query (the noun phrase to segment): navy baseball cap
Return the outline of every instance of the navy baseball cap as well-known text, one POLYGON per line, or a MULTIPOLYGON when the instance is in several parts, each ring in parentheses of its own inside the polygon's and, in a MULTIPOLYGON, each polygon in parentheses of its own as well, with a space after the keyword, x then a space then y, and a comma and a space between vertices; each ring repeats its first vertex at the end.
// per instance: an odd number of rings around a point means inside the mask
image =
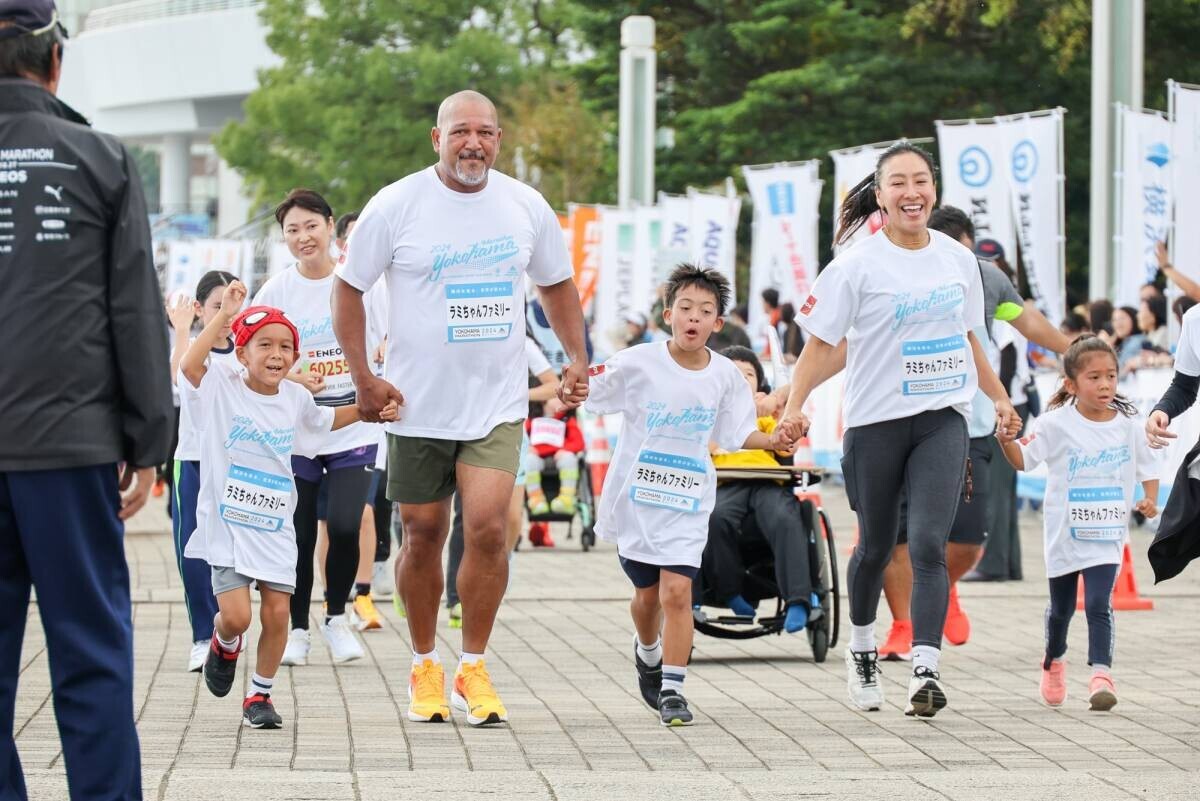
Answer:
POLYGON ((975 254, 980 258, 989 261, 994 261, 1005 258, 1004 248, 997 240, 985 238, 977 241, 975 248, 975 254))
POLYGON ((41 34, 57 26, 61 27, 54 0, 0 0, 0 23, 7 23, 0 26, 0 40, 30 34, 41 34))

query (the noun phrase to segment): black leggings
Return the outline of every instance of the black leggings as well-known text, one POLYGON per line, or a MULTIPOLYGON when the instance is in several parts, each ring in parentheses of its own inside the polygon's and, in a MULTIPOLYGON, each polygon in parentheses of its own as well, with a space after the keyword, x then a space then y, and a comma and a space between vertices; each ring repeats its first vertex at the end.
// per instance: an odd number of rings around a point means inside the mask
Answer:
POLYGON ((1120 566, 1116 564, 1102 564, 1049 579, 1050 599, 1045 615, 1046 654, 1043 667, 1048 669, 1051 661, 1063 657, 1067 650, 1067 635, 1070 622, 1076 610, 1077 590, 1080 574, 1083 578, 1085 599, 1084 605, 1088 626, 1088 664, 1111 667, 1113 659, 1115 628, 1111 597, 1120 566))
POLYGON ((963 416, 951 407, 907 417, 848 429, 844 439, 845 454, 842 464, 848 501, 859 518, 859 539, 847 567, 851 623, 862 626, 874 623, 883 583, 883 574, 897 540, 900 493, 907 491, 909 550, 913 573, 911 612, 914 630, 913 644, 940 648, 949 592, 945 548, 963 487, 968 449, 967 425, 963 416))
POLYGON ((392 502, 386 498, 387 476, 386 470, 378 471, 379 475, 375 497, 371 501, 373 508, 376 539, 374 562, 385 562, 390 558, 391 550, 391 529, 393 514, 392 502))
MULTIPOLYGON (((356 575, 359 555, 359 533, 362 520, 363 504, 369 489, 371 473, 360 465, 332 470, 324 474, 323 480, 328 486, 328 513, 327 522, 329 546, 326 561, 326 615, 331 617, 343 614, 356 575)), ((321 484, 307 481, 296 477, 298 497, 294 520, 298 549, 296 588, 291 600, 292 628, 308 629, 314 574, 314 555, 317 536, 317 497, 321 484)))

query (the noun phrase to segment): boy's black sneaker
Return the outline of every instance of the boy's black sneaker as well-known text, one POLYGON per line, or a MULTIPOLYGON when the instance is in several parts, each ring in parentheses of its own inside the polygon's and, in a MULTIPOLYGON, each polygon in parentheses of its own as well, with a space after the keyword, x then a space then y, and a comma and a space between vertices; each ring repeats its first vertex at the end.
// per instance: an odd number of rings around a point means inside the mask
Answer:
POLYGON ((254 694, 245 699, 243 705, 243 725, 255 729, 276 729, 282 725, 282 719, 273 707, 269 694, 254 694))
POLYGON ((693 716, 683 695, 673 690, 662 690, 657 700, 657 706, 663 726, 687 726, 692 724, 693 716))
POLYGON ((236 677, 238 659, 242 646, 242 640, 239 636, 238 650, 230 654, 222 649, 214 632, 203 668, 203 673, 207 687, 214 696, 223 697, 229 693, 236 677))
POLYGON ((659 709, 659 699, 662 683, 662 663, 652 666, 645 663, 640 656, 637 649, 637 641, 635 636, 634 649, 635 664, 640 692, 643 698, 650 708, 655 710, 659 709))

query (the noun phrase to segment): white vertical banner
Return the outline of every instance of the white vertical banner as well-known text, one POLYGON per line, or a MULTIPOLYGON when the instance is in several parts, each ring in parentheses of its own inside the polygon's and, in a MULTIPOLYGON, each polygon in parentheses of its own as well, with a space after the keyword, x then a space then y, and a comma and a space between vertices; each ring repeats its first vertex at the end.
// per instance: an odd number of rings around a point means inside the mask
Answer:
POLYGON ((1171 256, 1174 267, 1194 280, 1200 281, 1200 217, 1200 195, 1196 190, 1200 185, 1200 86, 1188 86, 1169 81, 1169 103, 1173 123, 1172 152, 1174 156, 1172 172, 1173 181, 1174 225, 1171 237, 1171 256))
POLYGON ((600 211, 601 236, 600 247, 600 261, 595 300, 595 330, 599 335, 606 356, 618 350, 626 316, 641 309, 635 307, 633 296, 635 277, 635 219, 633 211, 604 207, 600 211))
POLYGON ((175 240, 168 243, 168 261, 166 271, 165 291, 167 296, 182 292, 190 296, 194 294, 200 278, 209 271, 217 270, 230 273, 243 280, 253 274, 253 244, 240 240, 199 239, 195 240, 175 240))
POLYGON ((665 281, 665 276, 658 278, 658 253, 661 246, 662 234, 662 213, 656 206, 639 206, 634 209, 635 232, 633 280, 631 290, 632 305, 634 310, 648 315, 654 299, 654 290, 658 283, 665 281))
MULTIPOLYGON (((833 161, 835 186, 832 215, 833 239, 836 240, 841 205, 852 188, 869 175, 873 175, 879 158, 893 142, 889 142, 830 152, 833 161)), ((875 212, 851 237, 845 244, 832 246, 835 255, 859 240, 879 230, 884 223, 883 212, 875 212)))
MULTIPOLYGON (((1004 163, 1008 173, 1013 217, 1028 286, 1039 309, 1056 325, 1062 321, 1065 309, 1065 265, 1063 261, 1065 234, 1060 206, 1065 188, 1064 169, 1060 158, 1062 151, 1062 109, 1056 109, 1052 113, 1035 116, 1021 115, 997 120, 997 126, 1007 134, 1004 163)), ((1012 266, 1016 264, 1015 253, 1006 252, 1007 259, 1012 266)))
POLYGON ((165 277, 165 294, 168 298, 181 293, 191 297, 195 291, 200 274, 196 272, 196 249, 194 241, 186 240, 175 240, 168 243, 168 258, 165 277))
POLYGON ((666 194, 659 192, 657 205, 662 217, 662 246, 659 252, 660 268, 666 275, 681 263, 686 262, 691 258, 691 200, 688 196, 666 194))
POLYGON ((980 121, 969 120, 959 123, 935 121, 941 161, 941 204, 960 208, 971 218, 975 228, 976 239, 992 239, 1000 243, 1009 265, 1017 265, 1016 242, 1008 176, 1007 129, 992 120, 980 121))
POLYGON ((1172 179, 1171 124, 1160 112, 1145 111, 1118 106, 1119 144, 1117 168, 1118 189, 1118 212, 1114 237, 1117 255, 1115 267, 1116 287, 1114 302, 1119 305, 1138 305, 1140 286, 1155 279, 1158 269, 1155 243, 1166 238, 1170 227, 1172 179))
POLYGON ((731 304, 736 305, 736 233, 741 204, 741 198, 701 192, 690 188, 687 196, 691 202, 691 260, 698 266, 715 268, 727 277, 731 286, 731 304))
POLYGON ((819 162, 815 161, 759 167, 743 166, 743 172, 754 208, 754 221, 750 273, 750 296, 748 300, 748 323, 752 339, 759 336, 766 321, 760 300, 763 289, 772 288, 779 290, 781 303, 792 303, 798 310, 816 278, 818 265, 817 252, 820 195, 823 182, 817 177, 819 162))

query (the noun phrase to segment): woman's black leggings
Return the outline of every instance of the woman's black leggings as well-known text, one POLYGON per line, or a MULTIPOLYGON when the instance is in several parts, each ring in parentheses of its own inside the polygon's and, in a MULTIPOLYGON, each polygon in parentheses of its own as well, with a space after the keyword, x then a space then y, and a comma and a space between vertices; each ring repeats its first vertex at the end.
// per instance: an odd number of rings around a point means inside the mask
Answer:
MULTIPOLYGON (((343 614, 356 575, 359 555, 359 536, 364 504, 370 485, 371 473, 360 466, 335 469, 325 473, 322 480, 328 485, 328 511, 327 522, 329 546, 326 562, 326 615, 331 617, 343 614)), ((296 588, 291 600, 292 628, 308 629, 314 574, 314 556, 317 537, 317 498, 320 484, 296 477, 298 497, 294 520, 298 549, 296 588)))
POLYGON ((1115 622, 1110 601, 1120 566, 1116 564, 1102 564, 1049 579, 1050 599, 1045 615, 1046 654, 1043 667, 1048 669, 1052 660, 1063 657, 1067 650, 1067 635, 1070 622, 1076 610, 1077 590, 1080 574, 1083 578, 1085 600, 1084 605, 1088 626, 1088 665, 1112 666, 1115 637, 1115 622))
POLYGON ((848 500, 859 520, 859 538, 847 568, 851 623, 864 626, 874 623, 883 583, 883 574, 897 540, 901 492, 907 492, 909 550, 913 573, 911 612, 914 631, 913 644, 940 648, 949 592, 944 551, 963 488, 969 440, 965 418, 951 407, 846 430, 842 464, 848 500))

